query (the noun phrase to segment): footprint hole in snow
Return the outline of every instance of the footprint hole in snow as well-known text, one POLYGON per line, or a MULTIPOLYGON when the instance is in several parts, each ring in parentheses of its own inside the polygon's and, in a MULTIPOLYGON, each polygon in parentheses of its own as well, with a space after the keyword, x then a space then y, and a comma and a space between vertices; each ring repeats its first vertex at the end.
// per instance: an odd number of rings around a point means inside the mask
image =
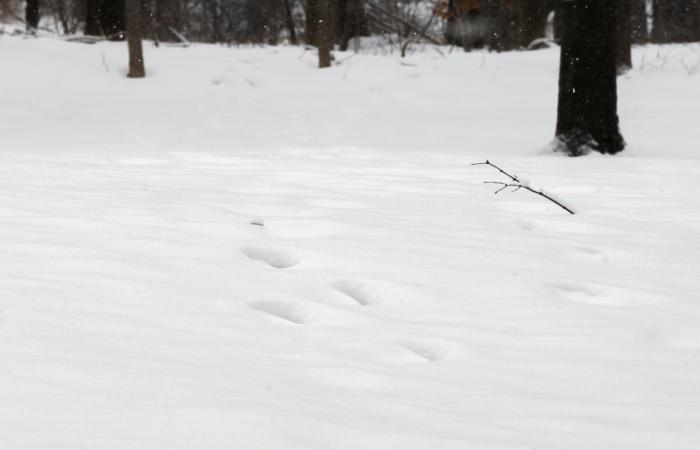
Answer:
POLYGON ((303 325, 308 323, 313 319, 314 315, 310 309, 305 305, 296 302, 280 301, 260 301, 249 304, 251 308, 261 312, 270 318, 276 321, 281 321, 285 323, 290 323, 298 325, 303 325))
POLYGON ((261 261, 274 268, 281 269, 285 269, 293 267, 297 265, 301 262, 301 258, 291 252, 285 250, 268 247, 248 246, 241 248, 241 252, 251 259, 257 261, 261 261))

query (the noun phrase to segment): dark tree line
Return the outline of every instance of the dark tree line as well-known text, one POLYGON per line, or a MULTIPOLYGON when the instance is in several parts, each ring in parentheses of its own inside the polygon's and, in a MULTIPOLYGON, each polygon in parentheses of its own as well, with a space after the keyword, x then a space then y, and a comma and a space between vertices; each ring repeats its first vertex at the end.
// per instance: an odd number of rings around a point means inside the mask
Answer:
MULTIPOLYGON (((557 41, 562 35, 562 0, 327 0, 205 0, 141 0, 144 37, 161 41, 178 41, 182 35, 191 41, 229 43, 275 43, 285 40, 295 45, 302 37, 307 44, 316 45, 320 23, 321 6, 329 8, 334 44, 345 50, 353 36, 361 35, 394 34, 415 35, 431 19, 425 15, 412 15, 409 10, 417 10, 416 5, 429 5, 425 10, 436 9, 438 18, 426 32, 436 39, 468 49, 486 47, 499 51, 526 48, 544 35, 549 18, 557 41), (442 37, 435 29, 441 22, 443 27, 442 37)), ((648 18, 644 0, 626 0, 619 3, 618 17, 625 17, 623 32, 629 35, 631 43, 655 42, 660 43, 700 41, 700 0, 653 0, 653 8, 648 18), (647 19, 651 20, 652 26, 648 30, 647 19)), ((73 33, 82 29, 89 35, 121 38, 125 36, 126 23, 125 0, 26 0, 25 19, 29 27, 38 28, 40 14, 53 16, 65 32, 73 33)))

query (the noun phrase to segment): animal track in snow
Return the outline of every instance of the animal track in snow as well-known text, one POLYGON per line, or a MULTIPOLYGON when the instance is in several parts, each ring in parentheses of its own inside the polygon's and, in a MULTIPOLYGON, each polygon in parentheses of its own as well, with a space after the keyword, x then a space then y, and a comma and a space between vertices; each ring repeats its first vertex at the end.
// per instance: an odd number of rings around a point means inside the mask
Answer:
POLYGON ((574 257, 581 260, 595 262, 601 262, 606 263, 610 262, 610 258, 602 251, 594 247, 584 246, 579 246, 575 248, 574 257))
POLYGON ((298 303, 285 301, 262 301, 249 304, 252 308, 259 311, 276 321, 282 321, 287 323, 291 323, 299 325, 303 325, 312 321, 315 315, 313 311, 306 305, 298 303))
POLYGON ((290 252, 284 250, 268 247, 247 246, 240 249, 249 259, 263 262, 274 268, 281 269, 287 269, 295 266, 301 262, 301 258, 290 252))
POLYGON ((594 305, 614 307, 633 306, 638 306, 657 303, 661 300, 643 291, 632 290, 624 287, 610 287, 602 288, 583 284, 571 283, 555 283, 551 285, 556 288, 569 301, 594 305))
POLYGON ((389 282, 367 279, 343 279, 335 282, 332 286, 336 291, 351 299, 361 306, 370 306, 383 304, 412 303, 423 303, 429 299, 410 284, 389 282))
POLYGON ((436 362, 446 358, 448 353, 448 350, 442 346, 435 343, 422 341, 405 341, 397 343, 397 344, 409 352, 428 362, 436 362))
POLYGON ((368 306, 380 303, 380 302, 377 296, 367 284, 359 280, 341 280, 333 284, 333 288, 356 302, 362 306, 368 306))

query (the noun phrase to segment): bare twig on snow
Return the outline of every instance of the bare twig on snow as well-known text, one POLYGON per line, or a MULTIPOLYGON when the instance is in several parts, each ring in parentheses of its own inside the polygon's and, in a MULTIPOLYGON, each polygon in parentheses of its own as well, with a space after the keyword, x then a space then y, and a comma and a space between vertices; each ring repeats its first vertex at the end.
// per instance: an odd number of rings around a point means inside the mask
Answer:
POLYGON ((547 194, 542 190, 533 189, 528 184, 524 183, 516 176, 509 173, 487 160, 485 162, 473 163, 472 166, 483 165, 487 165, 494 168, 506 176, 511 180, 510 182, 490 181, 485 181, 484 184, 494 184, 502 186, 494 193, 497 194, 508 188, 513 188, 513 192, 524 189, 542 197, 557 205, 574 216, 575 211, 558 200, 547 194))

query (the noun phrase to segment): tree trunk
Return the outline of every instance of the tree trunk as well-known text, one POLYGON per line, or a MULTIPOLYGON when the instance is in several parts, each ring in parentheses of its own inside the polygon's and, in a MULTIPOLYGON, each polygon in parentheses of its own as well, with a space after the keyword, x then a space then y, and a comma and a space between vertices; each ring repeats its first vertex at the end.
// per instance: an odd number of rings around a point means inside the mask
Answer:
POLYGON ((564 32, 561 45, 558 114, 555 143, 555 149, 576 157, 591 150, 614 154, 624 149, 625 143, 619 131, 619 123, 617 111, 616 56, 616 0, 579 0, 568 2, 562 2, 561 8, 564 32))
POLYGON ((39 25, 40 17, 40 9, 39 0, 27 0, 26 3, 25 14, 26 24, 30 32, 31 31, 36 31, 39 25))
POLYGON ((93 36, 104 36, 113 39, 122 39, 125 32, 125 5, 124 0, 88 0, 86 6, 86 17, 85 34, 93 36))
POLYGON ((127 37, 128 41, 129 63, 129 71, 127 76, 130 78, 141 78, 145 77, 145 72, 141 33, 142 21, 142 0, 126 0, 127 37))
POLYGON ((318 42, 319 68, 326 68, 331 66, 332 60, 331 50, 332 50, 334 39, 333 0, 317 0, 319 14, 318 27, 318 34, 317 38, 318 42))
POLYGON ((631 51, 631 0, 615 0, 617 10, 616 11, 616 61, 617 73, 621 74, 630 70, 632 66, 631 51))

